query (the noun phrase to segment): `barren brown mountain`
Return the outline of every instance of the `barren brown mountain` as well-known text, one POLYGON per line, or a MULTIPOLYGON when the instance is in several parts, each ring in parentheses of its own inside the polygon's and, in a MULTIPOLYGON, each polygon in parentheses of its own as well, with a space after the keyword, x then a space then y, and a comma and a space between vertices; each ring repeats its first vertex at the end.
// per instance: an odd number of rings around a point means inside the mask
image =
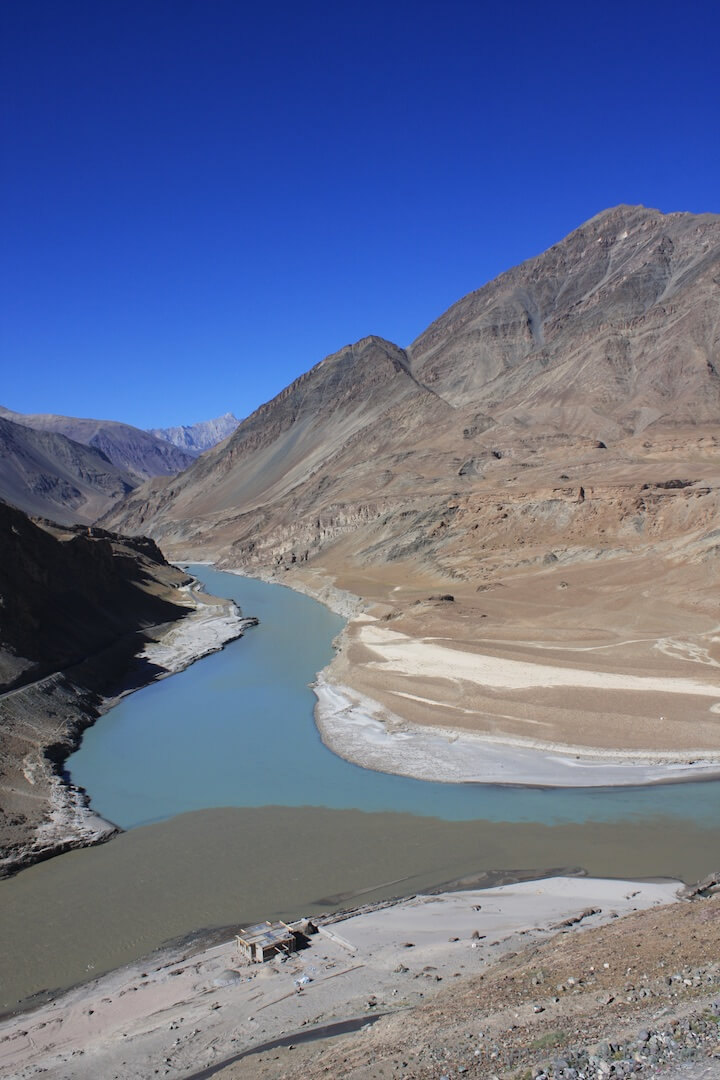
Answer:
MULTIPOLYGON (((500 779, 519 782, 513 755, 527 753, 531 783, 549 783, 560 761, 567 770, 655 768, 720 761, 719 522, 720 218, 620 207, 595 217, 556 246, 459 301, 406 350, 372 336, 329 356, 241 424, 229 440, 174 477, 149 481, 104 518, 105 525, 155 537, 169 556, 206 559, 312 593, 352 615, 333 662, 320 677, 318 723, 329 746, 371 767, 445 779, 488 779, 475 773, 500 745, 500 779)), ((317 1006, 318 972, 281 995, 259 1005, 261 979, 249 989, 250 1017, 198 995, 199 963, 191 963, 192 997, 178 1002, 182 965, 172 960, 172 999, 183 1014, 152 1029, 170 1040, 164 1066, 197 1076, 219 1075, 217 1032, 208 1016, 232 1017, 228 1077, 345 1076, 365 1080, 406 1076, 608 1077, 676 1068, 669 1076, 717 1077, 718 898, 632 914, 576 936, 572 928, 602 914, 596 905, 554 925, 557 937, 534 940, 524 927, 499 963, 470 973, 455 962, 463 943, 457 930, 446 945, 448 971, 414 960, 387 966, 387 1002, 378 986, 359 997, 360 978, 346 990, 355 1017, 393 1013, 342 1037, 317 1006), (276 1036, 265 1008, 287 1002, 312 1016, 276 1036), (249 1048, 237 1036, 250 1023, 249 1048)), ((327 977, 366 977, 365 965, 354 956, 327 977)), ((471 957, 501 945, 474 930, 471 957)), ((20 524, 9 539, 21 554, 30 545, 20 524)), ((122 1067, 133 1051, 123 1017, 122 1067)), ((208 991, 221 991, 235 971, 224 970, 208 991)), ((417 952, 414 937, 397 946, 405 959, 417 952)), ((147 993, 149 965, 134 985, 147 993)), ((34 537, 41 553, 50 539, 34 537)))
POLYGON ((357 707, 366 697, 390 730, 398 718, 557 745, 677 753, 720 748, 720 719, 708 699, 719 663, 717 583, 720 375, 720 218, 621 206, 598 215, 547 251, 460 300, 406 350, 372 336, 329 356, 241 424, 228 442, 206 454, 177 478, 154 480, 133 492, 105 521, 124 531, 147 532, 174 556, 208 558, 255 575, 276 577, 324 597, 330 585, 362 596, 376 622, 353 620, 329 676, 357 707), (454 660, 459 655, 493 661, 482 679, 454 660), (612 675, 600 693, 592 672, 612 675))

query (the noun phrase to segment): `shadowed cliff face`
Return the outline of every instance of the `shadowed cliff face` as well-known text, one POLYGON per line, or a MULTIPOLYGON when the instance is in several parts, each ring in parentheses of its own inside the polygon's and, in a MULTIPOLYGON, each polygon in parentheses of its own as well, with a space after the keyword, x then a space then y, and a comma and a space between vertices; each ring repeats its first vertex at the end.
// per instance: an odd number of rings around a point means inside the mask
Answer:
POLYGON ((153 541, 144 538, 128 539, 97 529, 77 527, 65 530, 51 523, 37 524, 15 509, 0 502, 0 599, 2 615, 0 626, 0 692, 72 665, 112 644, 120 636, 186 615, 187 608, 168 599, 173 588, 187 580, 187 576, 167 564, 153 541))
MULTIPOLYGON (((720 413, 720 325, 717 314, 720 273, 720 216, 661 213, 639 207, 620 207, 597 216, 545 253, 513 269, 453 306, 406 351, 378 338, 367 338, 325 359, 247 419, 228 441, 172 480, 153 481, 136 490, 103 520, 116 528, 150 533, 178 553, 221 557, 228 564, 264 571, 321 560, 363 566, 413 559, 432 572, 473 580, 486 547, 516 545, 533 518, 535 533, 556 544, 571 518, 580 543, 587 527, 594 538, 604 527, 582 502, 581 487, 612 503, 611 527, 638 537, 656 517, 642 485, 667 482, 670 456, 691 458, 692 481, 715 456, 714 425, 720 413), (521 510, 529 501, 537 508, 533 516, 521 510)), ((673 524, 667 515, 659 531, 674 535, 685 513, 679 509, 673 524)))
POLYGON ((163 670, 136 656, 146 641, 161 634, 165 624, 187 615, 191 609, 178 601, 178 587, 191 580, 184 573, 167 564, 152 539, 129 539, 98 529, 58 526, 48 521, 34 522, 14 508, 0 502, 0 877, 26 864, 71 847, 107 839, 116 829, 86 810, 84 796, 63 783, 58 770, 69 753, 78 746, 83 731, 102 711, 103 697, 152 680, 163 670))

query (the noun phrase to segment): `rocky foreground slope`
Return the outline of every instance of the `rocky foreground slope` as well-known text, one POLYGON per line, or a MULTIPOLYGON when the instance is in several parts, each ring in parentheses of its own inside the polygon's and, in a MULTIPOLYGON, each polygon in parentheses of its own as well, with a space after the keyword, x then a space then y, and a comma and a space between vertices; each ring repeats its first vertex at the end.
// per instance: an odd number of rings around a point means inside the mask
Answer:
POLYGON ((720 968, 717 961, 719 918, 717 897, 676 902, 678 883, 552 877, 489 888, 415 896, 297 921, 294 926, 307 933, 298 951, 257 966, 242 955, 228 927, 208 938, 181 941, 63 993, 36 995, 32 1009, 0 1020, 0 1067, 19 1080, 44 1072, 60 1080, 92 1080, 101 1075, 130 1080, 156 1075, 198 1080, 215 1076, 228 1080, 317 1080, 328 1077, 350 1080, 590 1080, 657 1076, 709 1080, 720 1075, 720 968))
MULTIPOLYGON (((153 541, 143 538, 128 539, 100 529, 59 526, 47 521, 33 521, 14 508, 0 502, 0 875, 62 850, 108 837, 115 829, 88 812, 83 795, 67 785, 60 774, 63 761, 78 746, 84 729, 107 707, 107 699, 164 674, 164 668, 138 656, 147 642, 166 636, 174 623, 193 615, 198 602, 187 590, 189 576, 167 563, 153 541)), ((237 636, 239 629, 225 627, 225 638, 237 636)))
POLYGON ((499 681, 485 695, 468 679, 426 677, 395 654, 411 640, 441 641, 463 652, 619 675, 693 677, 711 684, 720 662, 717 601, 720 468, 720 215, 661 214, 642 207, 621 206, 598 215, 548 250, 459 301, 406 349, 371 336, 326 358, 243 422, 227 442, 206 454, 177 478, 155 480, 131 493, 105 520, 113 528, 150 534, 177 555, 201 557, 260 576, 275 577, 324 597, 330 584, 361 595, 388 626, 382 633, 352 623, 331 677, 380 705, 383 722, 412 721, 569 745, 700 751, 720 747, 720 725, 710 689, 695 697, 626 693, 599 697, 577 676, 567 692, 538 682, 524 689, 499 681), (427 599, 448 594, 455 603, 427 599))

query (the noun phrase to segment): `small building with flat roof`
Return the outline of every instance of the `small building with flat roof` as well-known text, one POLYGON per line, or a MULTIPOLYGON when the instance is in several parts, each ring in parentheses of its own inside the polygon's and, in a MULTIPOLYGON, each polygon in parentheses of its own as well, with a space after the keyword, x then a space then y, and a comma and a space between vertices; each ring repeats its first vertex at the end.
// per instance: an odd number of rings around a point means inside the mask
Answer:
POLYGON ((289 954, 295 952, 297 947, 297 942, 295 934, 284 922, 280 921, 275 923, 268 922, 257 924, 243 930, 236 937, 239 952, 253 962, 262 963, 280 953, 289 954))

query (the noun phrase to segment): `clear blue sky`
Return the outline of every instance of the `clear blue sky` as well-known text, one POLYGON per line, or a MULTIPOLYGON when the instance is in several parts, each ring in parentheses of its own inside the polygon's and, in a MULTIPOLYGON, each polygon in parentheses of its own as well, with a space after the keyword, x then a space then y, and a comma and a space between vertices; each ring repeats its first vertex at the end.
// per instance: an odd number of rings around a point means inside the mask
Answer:
POLYGON ((6 0, 0 7, 2 254, 0 403, 19 410, 123 419, 142 427, 196 421, 230 410, 242 417, 330 352, 371 332, 406 346, 451 303, 508 267, 545 249, 594 213, 623 201, 665 210, 720 211, 720 10, 716 2, 488 3, 432 2, 257 4, 216 0, 6 0))

